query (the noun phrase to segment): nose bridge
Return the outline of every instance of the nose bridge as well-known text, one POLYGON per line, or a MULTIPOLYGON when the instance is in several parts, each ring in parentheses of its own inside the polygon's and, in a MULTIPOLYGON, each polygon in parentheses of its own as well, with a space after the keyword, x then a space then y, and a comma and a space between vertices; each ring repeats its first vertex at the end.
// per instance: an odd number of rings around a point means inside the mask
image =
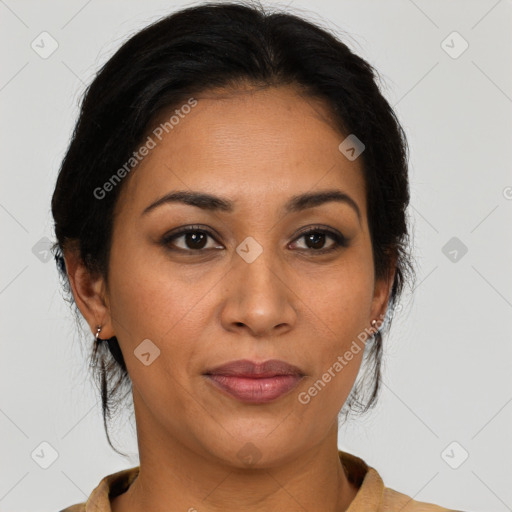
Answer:
POLYGON ((261 294, 267 295, 271 293, 275 293, 278 287, 275 281, 277 280, 276 273, 280 267, 279 262, 278 248, 272 246, 270 241, 272 237, 267 233, 257 238, 263 241, 261 243, 252 236, 248 236, 240 243, 236 249, 237 256, 235 258, 234 269, 242 286, 246 286, 250 295, 261 294))
POLYGON ((272 237, 268 233, 261 235, 260 239, 264 239, 262 245, 256 238, 248 237, 237 246, 231 271, 228 275, 229 283, 227 287, 229 291, 223 310, 223 321, 232 326, 243 324, 255 334, 263 335, 267 334, 275 327, 282 324, 291 324, 294 318, 293 307, 290 300, 290 292, 282 275, 279 275, 283 267, 279 255, 279 249, 270 241, 272 237))

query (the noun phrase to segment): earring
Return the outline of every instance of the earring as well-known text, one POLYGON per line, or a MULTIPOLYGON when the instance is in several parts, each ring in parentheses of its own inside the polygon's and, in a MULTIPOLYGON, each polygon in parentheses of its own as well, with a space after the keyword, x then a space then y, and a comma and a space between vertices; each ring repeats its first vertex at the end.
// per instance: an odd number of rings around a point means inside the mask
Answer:
POLYGON ((102 339, 98 337, 102 329, 102 326, 97 326, 97 331, 95 335, 95 340, 97 344, 104 342, 106 343, 106 346, 114 358, 124 371, 127 371, 126 366, 122 352, 115 336, 107 339, 102 339))
POLYGON ((97 331, 95 335, 95 342, 97 343, 101 343, 99 342, 105 341, 99 338, 100 331, 101 333, 102 326, 97 326, 97 331))
POLYGON ((377 323, 377 320, 373 319, 371 322, 372 327, 374 328, 376 332, 373 334, 375 334, 380 330, 376 327, 377 323))

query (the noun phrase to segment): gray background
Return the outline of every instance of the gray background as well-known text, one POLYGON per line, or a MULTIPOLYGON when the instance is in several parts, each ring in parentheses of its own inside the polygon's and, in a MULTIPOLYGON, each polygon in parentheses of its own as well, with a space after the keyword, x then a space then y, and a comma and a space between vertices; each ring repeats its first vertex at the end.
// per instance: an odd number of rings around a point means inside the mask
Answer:
MULTIPOLYGON (((511 370, 512 246, 510 223, 512 215, 512 69, 512 4, 511 0, 449 1, 404 0, 384 1, 294 1, 285 5, 342 34, 347 45, 377 68, 383 77, 383 92, 395 109, 411 142, 411 213, 418 277, 414 296, 406 299, 387 342, 382 393, 376 410, 340 429, 340 448, 359 455, 380 472, 386 485, 419 499, 466 511, 512 511, 512 385, 511 370), (456 470, 449 466, 459 464, 466 452, 470 455, 456 470), (470 47, 455 58, 466 40, 470 47), (442 250, 453 236, 455 245, 442 250), (463 256, 461 243, 469 250, 463 256)), ((0 84, 1 134, 0 222, 2 245, 0 265, 0 335, 2 351, 0 362, 0 511, 56 510, 84 500, 105 475, 138 464, 133 420, 123 419, 114 434, 117 445, 133 454, 129 461, 111 451, 104 435, 98 395, 89 376, 74 320, 62 297, 53 260, 47 261, 47 238, 53 241, 50 200, 57 172, 76 118, 78 99, 95 72, 129 35, 166 13, 191 3, 164 1, 44 1, 0 0, 0 84), (58 49, 45 60, 30 46, 45 30, 58 42, 58 49), (49 443, 59 456, 46 470, 39 466, 52 452, 43 442, 49 443), (37 463, 33 452, 46 454, 37 463)))

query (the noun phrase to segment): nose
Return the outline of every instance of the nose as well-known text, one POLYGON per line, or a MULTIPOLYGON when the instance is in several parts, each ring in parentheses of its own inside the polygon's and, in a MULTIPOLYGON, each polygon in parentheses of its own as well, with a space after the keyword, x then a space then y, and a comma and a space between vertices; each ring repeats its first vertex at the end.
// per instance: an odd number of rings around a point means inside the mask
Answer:
POLYGON ((280 263, 274 253, 269 250, 265 250, 253 261, 249 263, 237 254, 234 257, 232 269, 226 276, 225 294, 221 311, 221 321, 225 329, 229 331, 247 331, 254 337, 271 337, 283 334, 293 328, 297 320, 297 306, 298 296, 293 290, 292 274, 290 269, 286 269, 284 264, 280 263))

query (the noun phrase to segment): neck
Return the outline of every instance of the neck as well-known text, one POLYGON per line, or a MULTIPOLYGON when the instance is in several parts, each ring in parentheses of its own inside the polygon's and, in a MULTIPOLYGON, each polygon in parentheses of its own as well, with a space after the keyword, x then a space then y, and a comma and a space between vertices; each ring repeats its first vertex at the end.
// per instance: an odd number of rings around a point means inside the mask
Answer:
POLYGON ((349 482, 338 455, 337 442, 338 424, 334 422, 327 436, 322 443, 301 451, 278 463, 258 468, 240 468, 188 447, 158 430, 154 424, 138 423, 137 428, 139 444, 140 464, 139 474, 126 492, 113 499, 111 504, 112 512, 141 512, 148 509, 157 512, 176 510, 192 512, 226 512, 242 510, 248 512, 314 510, 322 510, 328 512, 345 512, 357 493, 357 488, 349 482))

